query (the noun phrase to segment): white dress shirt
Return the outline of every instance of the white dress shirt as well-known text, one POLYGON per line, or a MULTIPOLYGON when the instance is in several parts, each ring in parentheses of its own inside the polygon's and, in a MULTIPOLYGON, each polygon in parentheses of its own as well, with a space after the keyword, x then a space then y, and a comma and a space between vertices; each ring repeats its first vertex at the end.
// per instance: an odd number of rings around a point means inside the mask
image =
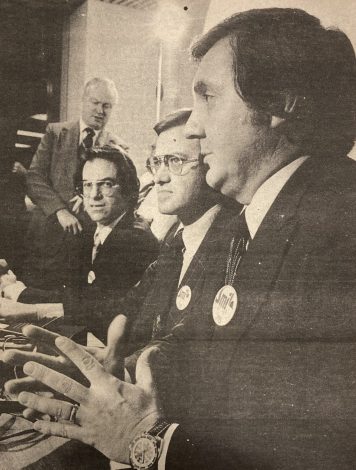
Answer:
POLYGON ((205 214, 192 224, 184 226, 181 224, 178 228, 178 230, 183 227, 182 237, 184 244, 185 250, 184 250, 182 267, 179 280, 179 284, 180 284, 192 260, 199 248, 205 236, 219 212, 221 208, 221 206, 217 204, 209 209, 205 214))
POLYGON ((307 156, 302 156, 293 161, 275 173, 261 185, 254 195, 249 205, 245 206, 245 213, 247 226, 249 230, 251 239, 253 239, 264 218, 280 192, 289 179, 307 158, 310 158, 307 156))

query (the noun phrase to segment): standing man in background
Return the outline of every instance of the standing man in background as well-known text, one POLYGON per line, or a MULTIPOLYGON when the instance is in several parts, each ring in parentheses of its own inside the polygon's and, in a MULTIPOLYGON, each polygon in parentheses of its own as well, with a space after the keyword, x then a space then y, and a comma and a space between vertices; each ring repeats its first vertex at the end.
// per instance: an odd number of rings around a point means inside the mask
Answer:
POLYGON ((77 175, 81 173, 85 151, 93 146, 118 145, 127 151, 127 146, 121 139, 105 130, 113 108, 117 104, 118 95, 114 82, 106 78, 94 78, 85 84, 82 101, 82 112, 79 121, 54 123, 49 124, 34 157, 27 175, 28 194, 34 203, 38 206, 33 215, 29 230, 30 254, 24 272, 28 282, 39 287, 52 288, 61 286, 66 277, 63 268, 68 253, 65 247, 68 242, 73 242, 73 236, 82 231, 83 217, 78 217, 82 201, 75 194, 77 182, 77 175))

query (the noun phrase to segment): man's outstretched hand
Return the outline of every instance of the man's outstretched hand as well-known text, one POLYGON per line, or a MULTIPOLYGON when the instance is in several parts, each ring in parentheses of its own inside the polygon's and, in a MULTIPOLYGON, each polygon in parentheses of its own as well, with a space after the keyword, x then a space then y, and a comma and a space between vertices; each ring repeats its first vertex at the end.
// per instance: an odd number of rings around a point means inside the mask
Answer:
POLYGON ((108 373, 100 363, 89 353, 83 348, 67 338, 61 337, 55 340, 55 345, 64 357, 71 361, 89 382, 91 386, 87 387, 69 377, 45 366, 31 361, 25 364, 24 371, 29 377, 44 384, 48 387, 80 405, 76 417, 76 424, 65 421, 70 419, 73 406, 70 402, 42 396, 28 392, 22 392, 19 396, 20 403, 41 413, 59 418, 60 422, 38 421, 33 425, 35 429, 46 434, 75 439, 94 447, 112 460, 125 463, 129 463, 129 444, 133 438, 152 427, 162 415, 157 395, 151 367, 152 362, 159 351, 156 346, 145 350, 137 362, 136 375, 137 381, 135 385, 127 383, 108 373))

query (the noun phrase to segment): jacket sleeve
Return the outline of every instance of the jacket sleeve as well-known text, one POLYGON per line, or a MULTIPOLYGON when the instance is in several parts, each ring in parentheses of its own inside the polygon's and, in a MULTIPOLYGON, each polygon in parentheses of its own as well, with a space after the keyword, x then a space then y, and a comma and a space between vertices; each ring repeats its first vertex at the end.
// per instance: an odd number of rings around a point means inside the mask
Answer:
POLYGON ((62 303, 63 299, 63 293, 60 289, 56 290, 46 290, 28 287, 22 291, 18 298, 18 302, 30 304, 45 303, 62 303))
POLYGON ((46 132, 42 139, 34 156, 27 174, 27 182, 28 194, 35 204, 39 206, 47 217, 61 209, 66 208, 66 204, 61 198, 53 189, 50 179, 50 172, 52 159, 56 136, 50 123, 46 128, 46 132))

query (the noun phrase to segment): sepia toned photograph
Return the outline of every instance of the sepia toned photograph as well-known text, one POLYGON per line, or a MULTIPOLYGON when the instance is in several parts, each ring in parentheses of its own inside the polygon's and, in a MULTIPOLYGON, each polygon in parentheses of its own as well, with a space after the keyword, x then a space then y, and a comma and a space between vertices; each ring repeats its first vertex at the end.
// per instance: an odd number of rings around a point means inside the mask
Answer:
POLYGON ((356 470, 356 6, 355 0, 75 0, 0 0, 0 470, 356 470))

